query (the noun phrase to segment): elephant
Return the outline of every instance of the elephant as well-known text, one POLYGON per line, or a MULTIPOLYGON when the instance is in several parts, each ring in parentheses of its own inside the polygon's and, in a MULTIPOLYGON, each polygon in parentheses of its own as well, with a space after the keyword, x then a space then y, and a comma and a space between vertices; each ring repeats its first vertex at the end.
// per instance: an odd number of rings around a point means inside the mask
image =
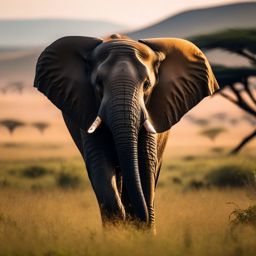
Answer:
POLYGON ((212 95, 218 88, 218 84, 208 61, 202 51, 189 41, 176 38, 159 38, 143 39, 136 41, 127 37, 116 34, 104 39, 80 36, 70 36, 61 38, 54 42, 43 51, 37 61, 34 86, 41 92, 56 106, 61 110, 65 123, 85 163, 90 181, 99 205, 103 226, 116 223, 136 223, 151 230, 155 228, 155 211, 154 206, 155 192, 162 163, 162 158, 170 129, 175 124, 192 108, 207 96, 212 95))

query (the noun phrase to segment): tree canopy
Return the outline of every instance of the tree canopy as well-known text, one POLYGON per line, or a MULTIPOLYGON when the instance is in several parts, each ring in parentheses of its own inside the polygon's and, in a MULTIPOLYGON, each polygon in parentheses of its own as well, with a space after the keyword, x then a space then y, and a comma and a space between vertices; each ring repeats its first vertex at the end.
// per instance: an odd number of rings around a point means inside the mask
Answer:
POLYGON ((222 96, 226 98, 248 113, 256 117, 256 110, 255 112, 256 104, 256 99, 253 90, 255 89, 254 86, 248 83, 248 78, 256 76, 256 69, 252 67, 229 67, 217 65, 212 67, 215 75, 219 84, 221 89, 219 92, 222 96), (230 95, 225 93, 223 89, 227 87, 230 89, 234 97, 230 97, 230 95), (240 87, 236 87, 237 83, 240 83, 240 87), (247 96, 245 98, 244 92, 247 96), (252 103, 254 106, 253 108, 252 103), (250 98, 250 103, 249 101, 250 98))
POLYGON ((256 28, 251 28, 249 29, 232 29, 221 31, 215 33, 203 35, 199 35, 194 37, 189 38, 189 40, 196 44, 199 48, 207 50, 211 49, 220 48, 228 51, 234 53, 238 54, 250 60, 252 64, 256 65, 256 28))
POLYGON ((25 123, 21 121, 13 119, 2 119, 4 120, 0 120, 0 126, 2 126, 6 128, 7 130, 8 128, 9 133, 12 134, 17 128, 25 126, 25 123))
POLYGON ((248 79, 248 78, 256 76, 256 68, 254 67, 230 67, 219 65, 212 65, 212 68, 214 73, 221 88, 224 88, 225 86, 229 86, 236 83, 247 83, 248 79))

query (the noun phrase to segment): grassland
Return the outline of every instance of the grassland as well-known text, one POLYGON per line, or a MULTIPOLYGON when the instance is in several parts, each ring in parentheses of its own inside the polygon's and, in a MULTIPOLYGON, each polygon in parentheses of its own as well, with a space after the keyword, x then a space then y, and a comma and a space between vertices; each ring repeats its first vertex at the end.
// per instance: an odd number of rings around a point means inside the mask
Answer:
POLYGON ((86 174, 83 163, 80 158, 46 158, 39 160, 8 160, 0 162, 0 255, 117 255, 252 255, 256 254, 256 228, 251 225, 242 225, 232 228, 229 217, 234 209, 239 208, 244 209, 256 203, 255 191, 248 186, 217 188, 208 184, 207 175, 220 169, 228 167, 232 169, 235 165, 242 172, 254 172, 256 165, 254 151, 249 154, 233 157, 225 157, 219 154, 207 154, 195 156, 190 155, 173 157, 166 155, 164 164, 156 194, 157 235, 154 237, 144 232, 138 232, 129 227, 120 227, 110 228, 106 233, 102 230, 98 206, 86 174), (199 182, 200 186, 194 186, 199 182))

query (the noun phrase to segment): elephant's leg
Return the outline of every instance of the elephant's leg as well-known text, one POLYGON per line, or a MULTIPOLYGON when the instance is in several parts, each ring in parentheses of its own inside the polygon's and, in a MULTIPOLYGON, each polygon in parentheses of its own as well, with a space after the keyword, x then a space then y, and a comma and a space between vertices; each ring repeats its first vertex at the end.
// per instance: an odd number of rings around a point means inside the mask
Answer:
POLYGON ((101 213, 103 224, 104 226, 109 223, 113 223, 125 220, 125 211, 120 198, 118 191, 116 180, 116 173, 114 168, 115 160, 115 150, 113 144, 111 140, 111 134, 103 128, 101 128, 94 133, 90 135, 86 134, 85 131, 81 132, 83 144, 83 149, 85 156, 85 160, 89 178, 97 198, 101 213))
POLYGON ((155 224, 155 215, 154 204, 155 186, 156 174, 158 162, 157 157, 157 135, 147 132, 144 127, 142 128, 139 135, 139 162, 140 174, 142 185, 143 191, 148 208, 150 225, 154 230, 155 224))
POLYGON ((132 223, 136 220, 136 216, 133 210, 133 208, 131 202, 129 198, 127 189, 126 189, 124 185, 122 188, 121 199, 125 209, 126 215, 126 222, 128 222, 132 223))
POLYGON ((158 164, 157 166, 156 173, 155 188, 157 185, 158 179, 159 177, 162 164, 162 160, 163 154, 168 140, 169 132, 170 131, 166 131, 166 132, 161 133, 157 135, 157 153, 158 164))
POLYGON ((158 161, 158 163, 156 171, 155 186, 156 189, 157 185, 159 177, 162 164, 162 160, 161 159, 159 163, 158 161))
POLYGON ((134 213, 132 205, 128 195, 128 192, 126 188, 123 183, 123 179, 121 170, 118 166, 118 168, 116 168, 116 179, 118 192, 125 210, 126 218, 126 222, 134 222, 136 219, 135 213, 134 213))
POLYGON ((122 195, 123 183, 122 173, 120 167, 116 167, 115 170, 116 175, 116 179, 117 189, 120 197, 120 199, 122 195))

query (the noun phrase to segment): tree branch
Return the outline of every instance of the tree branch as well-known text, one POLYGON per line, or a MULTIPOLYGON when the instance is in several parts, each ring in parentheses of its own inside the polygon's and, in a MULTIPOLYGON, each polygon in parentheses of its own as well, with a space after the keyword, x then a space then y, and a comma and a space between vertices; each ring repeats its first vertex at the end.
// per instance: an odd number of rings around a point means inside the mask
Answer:
POLYGON ((256 59, 254 55, 253 54, 249 54, 251 53, 247 51, 249 50, 243 49, 235 51, 236 53, 248 59, 254 63, 256 63, 256 59))
POLYGON ((253 95, 252 90, 251 92, 251 88, 247 81, 244 83, 244 88, 250 98, 255 105, 256 105, 256 99, 253 95))
POLYGON ((236 105, 240 108, 244 110, 246 112, 254 116, 255 118, 256 116, 256 111, 255 111, 246 104, 245 104, 242 102, 237 101, 232 98, 232 97, 225 93, 222 90, 218 92, 219 94, 228 100, 236 105))
POLYGON ((242 49, 242 52, 248 57, 246 58, 250 58, 250 60, 253 60, 251 61, 256 62, 256 57, 254 53, 253 53, 249 50, 245 48, 246 49, 242 49))
POLYGON ((254 130, 254 131, 245 137, 233 150, 231 150, 230 154, 233 155, 231 154, 236 154, 251 140, 255 137, 256 137, 256 130, 254 130))
POLYGON ((227 94, 225 93, 224 93, 221 89, 218 93, 222 96, 230 101, 235 104, 239 106, 238 101, 237 101, 227 94))
POLYGON ((237 103, 238 106, 244 110, 245 110, 249 113, 255 116, 256 116, 256 110, 255 112, 249 104, 248 106, 248 104, 241 94, 241 91, 240 91, 235 88, 234 84, 230 86, 230 88, 232 91, 236 96, 238 100, 237 103))

